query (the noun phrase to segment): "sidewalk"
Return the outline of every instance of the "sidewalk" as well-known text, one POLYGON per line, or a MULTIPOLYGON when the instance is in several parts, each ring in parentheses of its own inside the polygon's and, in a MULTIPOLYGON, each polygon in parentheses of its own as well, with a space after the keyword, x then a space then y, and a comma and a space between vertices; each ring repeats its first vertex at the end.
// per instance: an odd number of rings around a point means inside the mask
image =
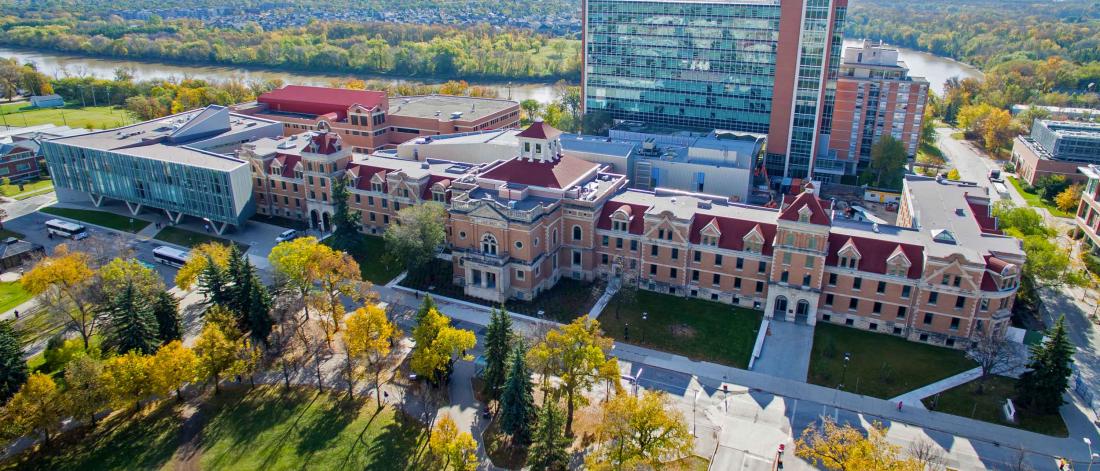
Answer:
POLYGON ((891 402, 897 402, 901 401, 905 404, 924 409, 925 408, 921 400, 925 398, 964 384, 980 378, 982 373, 982 368, 978 367, 944 379, 890 399, 891 402))

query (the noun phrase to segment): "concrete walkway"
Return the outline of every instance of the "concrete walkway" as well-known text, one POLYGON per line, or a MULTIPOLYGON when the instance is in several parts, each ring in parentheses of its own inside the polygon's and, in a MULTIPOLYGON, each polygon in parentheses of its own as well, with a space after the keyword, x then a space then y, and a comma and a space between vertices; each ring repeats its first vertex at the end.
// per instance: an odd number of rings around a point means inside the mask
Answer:
POLYGON ((752 369, 757 372, 779 377, 800 381, 806 381, 813 342, 814 327, 810 325, 776 319, 771 319, 760 356, 755 362, 752 369))
POLYGON ((978 367, 963 372, 898 396, 890 399, 890 401, 895 402, 902 401, 904 404, 923 409, 925 408, 921 400, 939 393, 975 380, 981 377, 982 373, 982 369, 978 367))

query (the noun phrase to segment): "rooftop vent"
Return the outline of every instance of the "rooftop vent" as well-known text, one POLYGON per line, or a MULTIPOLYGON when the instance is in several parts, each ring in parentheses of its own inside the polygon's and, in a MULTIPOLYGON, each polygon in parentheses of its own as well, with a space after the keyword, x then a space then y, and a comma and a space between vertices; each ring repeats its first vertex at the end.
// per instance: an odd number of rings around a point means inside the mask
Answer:
POLYGON ((962 208, 956 208, 955 210, 955 214, 958 216, 965 216, 965 210, 962 208))
POLYGON ((421 169, 429 169, 429 163, 425 162, 422 162, 420 166, 421 169))
POLYGON ((697 204, 697 207, 701 209, 711 209, 712 205, 711 201, 707 200, 699 200, 697 204))

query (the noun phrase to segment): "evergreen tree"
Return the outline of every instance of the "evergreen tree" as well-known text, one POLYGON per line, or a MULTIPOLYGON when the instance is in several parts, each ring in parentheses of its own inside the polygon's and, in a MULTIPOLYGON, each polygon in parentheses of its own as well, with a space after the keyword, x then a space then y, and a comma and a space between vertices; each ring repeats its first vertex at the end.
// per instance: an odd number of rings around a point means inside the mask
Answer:
POLYGON ((571 441, 564 435, 564 428, 565 418, 560 408, 548 399, 540 411, 527 461, 527 465, 534 471, 552 471, 567 470, 569 462, 569 455, 567 448, 571 441))
POLYGON ((223 273, 229 285, 225 287, 226 297, 225 307, 235 314, 238 319, 238 328, 244 329, 249 296, 251 291, 250 282, 250 275, 246 261, 238 247, 234 244, 230 249, 228 261, 223 273))
POLYGON ((333 240, 335 248, 346 249, 353 247, 360 237, 359 228, 361 216, 358 211, 352 211, 349 206, 348 200, 350 196, 345 178, 335 178, 333 184, 332 194, 334 209, 332 222, 334 226, 333 240))
POLYGON ((483 372, 484 388, 483 392, 489 401, 500 399, 500 394, 507 378, 511 345, 513 335, 510 318, 502 305, 500 308, 491 311, 491 318, 486 330, 485 345, 485 352, 486 366, 483 372))
POLYGON ((256 342, 266 345, 274 324, 274 320, 271 315, 272 299, 267 289, 249 264, 248 269, 251 273, 249 287, 246 323, 251 338, 256 342))
POLYGON ((227 273, 227 269, 223 269, 216 264, 210 256, 207 256, 207 262, 198 275, 198 280, 199 292, 205 296, 207 305, 220 305, 228 307, 230 300, 229 283, 230 279, 227 273))
POLYGON ((266 287, 257 275, 255 268, 247 258, 234 245, 230 252, 226 273, 231 284, 227 291, 227 307, 233 314, 237 320, 238 329, 248 332, 253 340, 266 345, 274 322, 270 314, 272 302, 271 297, 266 287))
POLYGON ((182 339, 182 321, 179 312, 179 300, 168 291, 161 291, 153 302, 152 311, 158 325, 158 337, 162 344, 182 339))
POLYGON ((421 323, 427 314, 433 309, 438 309, 433 299, 430 294, 425 293, 424 297, 418 310, 415 317, 415 321, 418 326, 421 323))
POLYGON ((0 321, 0 405, 2 405, 19 390, 28 378, 27 364, 23 359, 23 348, 19 337, 11 321, 0 321))
POLYGON ((1063 315, 1058 321, 1053 329, 1048 332, 1048 341, 1031 347, 1031 359, 1026 372, 1021 375, 1017 383, 1018 398, 1023 405, 1042 413, 1054 413, 1064 402, 1062 397, 1068 386, 1072 370, 1074 347, 1068 339, 1063 315))
POLYGON ((533 385, 531 381, 531 373, 526 362, 526 349, 521 340, 512 351, 510 357, 510 369, 507 376, 507 381, 503 388, 500 400, 501 414, 501 427, 504 432, 510 434, 517 442, 526 443, 530 440, 532 418, 536 415, 533 396, 533 385))
POLYGON ((155 352, 159 343, 157 322, 149 306, 138 294, 132 283, 127 283, 121 292, 114 295, 107 304, 104 310, 109 324, 104 346, 123 354, 134 351, 147 355, 155 352))

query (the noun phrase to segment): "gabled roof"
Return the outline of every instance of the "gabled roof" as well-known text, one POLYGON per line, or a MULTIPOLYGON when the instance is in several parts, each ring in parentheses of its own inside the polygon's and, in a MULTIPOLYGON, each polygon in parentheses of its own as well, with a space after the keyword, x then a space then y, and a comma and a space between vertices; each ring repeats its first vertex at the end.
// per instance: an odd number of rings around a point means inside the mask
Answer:
POLYGON ((331 154, 337 152, 341 149, 341 139, 339 135, 335 133, 330 132, 328 133, 316 133, 311 136, 311 143, 316 146, 316 149, 307 149, 314 153, 321 154, 331 154))
MULTIPOLYGON (((360 190, 371 190, 371 178, 380 172, 385 173, 386 169, 363 164, 359 163, 349 162, 346 169, 357 176, 356 184, 353 188, 360 190)), ((388 192, 388 187, 383 174, 383 192, 388 192)))
POLYGON ((480 176, 484 178, 503 181, 517 184, 557 189, 567 188, 573 184, 580 178, 599 167, 596 163, 589 162, 572 156, 563 156, 555 161, 532 161, 519 158, 514 158, 494 167, 480 176))
POLYGON ((430 175, 428 180, 422 189, 421 200, 429 201, 433 199, 432 190, 433 192, 433 186, 437 183, 441 183, 444 188, 449 187, 451 182, 450 177, 442 175, 430 175))
POLYGON ((644 213, 650 208, 647 206, 639 205, 614 201, 608 201, 604 206, 600 215, 597 221, 597 228, 607 230, 612 228, 612 222, 611 215, 621 208, 628 212, 631 216, 628 229, 628 233, 639 235, 643 234, 644 230, 644 213))
POLYGON ((692 221, 692 226, 690 230, 690 242, 698 245, 701 241, 701 231, 709 225, 714 224, 720 233, 718 247, 730 250, 744 250, 744 237, 758 227, 764 243, 761 249, 762 253, 768 255, 772 254, 772 244, 776 231, 776 225, 760 223, 748 220, 736 219, 721 216, 697 215, 692 221))
POLYGON ((792 199, 785 198, 784 206, 777 218, 790 221, 799 221, 799 211, 807 207, 810 213, 809 220, 810 224, 825 225, 831 225, 831 220, 822 203, 812 192, 804 192, 792 199))
POLYGON ((270 175, 271 168, 277 165, 273 165, 277 162, 280 169, 280 175, 289 178, 294 178, 294 169, 301 160, 300 156, 296 155, 280 154, 276 154, 275 158, 269 160, 265 163, 267 167, 266 170, 270 175))
POLYGON ((923 269, 923 247, 917 245, 905 244, 887 240, 881 240, 835 233, 831 233, 828 240, 829 252, 826 257, 826 266, 838 266, 838 252, 849 243, 855 247, 861 255, 858 268, 861 271, 882 274, 886 274, 888 266, 887 260, 900 250, 911 263, 906 277, 913 279, 919 279, 923 269))
POLYGON ((517 135, 517 137, 525 138, 550 140, 560 136, 563 132, 538 119, 536 119, 533 123, 517 135))
POLYGON ((983 233, 994 234, 999 234, 1003 233, 999 230, 997 219, 991 215, 990 208, 988 205, 977 203, 967 198, 967 203, 980 229, 983 233))

